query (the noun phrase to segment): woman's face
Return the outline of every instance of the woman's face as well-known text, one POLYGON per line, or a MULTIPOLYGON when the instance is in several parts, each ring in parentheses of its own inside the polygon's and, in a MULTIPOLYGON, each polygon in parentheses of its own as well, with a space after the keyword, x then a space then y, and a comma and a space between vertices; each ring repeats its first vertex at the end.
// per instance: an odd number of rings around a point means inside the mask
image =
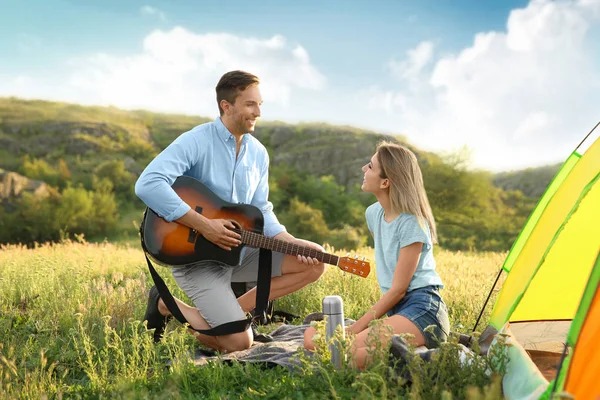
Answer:
POLYGON ((377 153, 375 153, 372 157, 369 163, 363 166, 362 169, 364 173, 364 177, 361 188, 363 191, 368 192, 375 193, 382 190, 382 183, 385 179, 381 177, 381 167, 378 160, 377 153))

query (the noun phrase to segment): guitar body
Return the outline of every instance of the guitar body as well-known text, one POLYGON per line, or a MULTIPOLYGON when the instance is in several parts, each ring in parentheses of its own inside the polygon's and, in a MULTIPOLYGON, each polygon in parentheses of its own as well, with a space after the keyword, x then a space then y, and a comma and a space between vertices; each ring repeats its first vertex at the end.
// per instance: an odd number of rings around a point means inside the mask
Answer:
POLYGON ((223 219, 231 221, 235 227, 234 231, 241 235, 241 244, 228 252, 209 241, 196 231, 176 222, 168 222, 149 208, 146 209, 140 228, 142 246, 147 255, 157 263, 167 267, 184 267, 204 261, 212 261, 232 266, 239 265, 242 250, 246 245, 257 248, 265 249, 293 256, 301 255, 315 258, 319 261, 336 266, 341 270, 364 278, 370 274, 370 264, 364 258, 358 261, 358 256, 351 257, 340 257, 287 241, 263 236, 264 218, 260 209, 252 205, 228 203, 220 198, 201 182, 191 177, 183 176, 177 178, 172 187, 181 199, 197 212, 209 219, 223 219))
MULTIPOLYGON (((233 266, 238 265, 244 244, 238 246, 229 251, 223 249, 206 239, 199 233, 177 222, 168 222, 147 207, 141 227, 142 243, 144 249, 154 261, 165 266, 172 266, 176 267, 185 266, 202 261, 216 261, 233 266)), ((262 234, 264 226, 264 218, 261 211, 253 205, 228 203, 217 196, 201 182, 193 178, 185 176, 179 176, 171 187, 190 207, 208 219, 230 219, 237 228, 257 233, 262 234)))

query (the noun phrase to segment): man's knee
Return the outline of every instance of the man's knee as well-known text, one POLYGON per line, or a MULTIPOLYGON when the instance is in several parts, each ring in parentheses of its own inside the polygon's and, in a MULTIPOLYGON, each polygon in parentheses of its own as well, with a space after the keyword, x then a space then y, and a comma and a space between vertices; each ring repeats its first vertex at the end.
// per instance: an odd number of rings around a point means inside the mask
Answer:
POLYGON ((312 266, 308 269, 308 273, 310 281, 313 282, 317 281, 323 274, 325 270, 325 265, 324 263, 320 263, 312 266))
POLYGON ((253 343, 253 338, 251 330, 247 330, 247 331, 219 337, 218 341, 221 348, 228 353, 238 351, 249 349, 253 343))

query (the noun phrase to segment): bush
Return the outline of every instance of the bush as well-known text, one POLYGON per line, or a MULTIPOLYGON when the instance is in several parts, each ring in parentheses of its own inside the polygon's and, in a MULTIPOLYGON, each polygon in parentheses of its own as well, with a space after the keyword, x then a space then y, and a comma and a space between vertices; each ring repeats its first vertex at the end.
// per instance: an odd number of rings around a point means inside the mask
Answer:
POLYGON ((60 194, 54 193, 46 198, 37 197, 29 193, 23 193, 21 197, 9 204, 0 207, 0 243, 22 243, 29 244, 60 240, 64 236, 70 234, 84 234, 88 236, 109 235, 114 233, 119 215, 113 193, 105 188, 94 191, 89 191, 80 187, 76 188, 68 187, 60 194))
POLYGON ((98 166, 95 171, 95 175, 99 180, 106 179, 112 183, 115 194, 118 198, 120 200, 125 203, 131 203, 137 199, 135 195, 134 188, 136 177, 126 169, 125 164, 123 160, 111 160, 103 163, 98 166))
POLYGON ((342 228, 331 230, 328 237, 325 241, 325 243, 339 250, 343 249, 349 251, 364 247, 367 243, 367 236, 361 230, 351 226, 346 225, 342 228))
POLYGON ((124 153, 132 158, 141 165, 146 165, 155 157, 157 153, 155 149, 151 143, 137 139, 133 139, 125 143, 124 148, 124 153))
POLYGON ((290 204, 289 210, 281 215, 281 221, 293 235, 298 237, 319 243, 323 243, 325 239, 329 236, 329 230, 323 218, 323 214, 321 210, 315 210, 307 204, 300 201, 296 198, 293 198, 290 204))

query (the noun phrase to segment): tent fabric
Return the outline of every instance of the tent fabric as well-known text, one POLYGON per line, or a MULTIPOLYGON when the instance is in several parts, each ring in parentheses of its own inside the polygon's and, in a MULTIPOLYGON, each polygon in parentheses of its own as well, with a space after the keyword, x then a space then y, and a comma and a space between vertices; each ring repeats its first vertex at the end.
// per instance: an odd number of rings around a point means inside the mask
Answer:
POLYGON ((549 398, 555 394, 580 399, 600 399, 600 291, 598 287, 600 283, 600 133, 600 121, 586 138, 566 160, 536 206, 510 251, 502 268, 507 276, 496 300, 489 323, 479 339, 484 350, 497 333, 509 329, 511 338, 515 338, 509 363, 512 373, 503 386, 504 393, 517 394, 506 398, 539 398, 543 384, 538 384, 539 375, 529 371, 536 354, 551 367, 538 372, 550 382, 541 398, 549 398), (532 384, 523 384, 523 376, 526 381, 533 379, 532 384))
POLYGON ((516 339, 525 349, 530 350, 544 351, 560 353, 563 351, 566 338, 571 325, 571 321, 534 321, 530 322, 525 322, 511 323, 510 328, 512 333, 516 339))
POLYGON ((509 319, 512 322, 538 320, 548 321, 557 320, 573 320, 597 253, 600 239, 600 184, 596 184, 600 175, 596 175, 590 184, 585 187, 580 197, 572 208, 565 222, 554 236, 551 247, 546 251, 538 270, 509 319))
POLYGON ((554 178, 551 182, 527 221, 512 247, 502 267, 505 272, 510 272, 520 252, 527 241, 550 200, 567 177, 581 156, 577 152, 574 152, 561 167, 554 178))
POLYGON ((580 306, 577 317, 574 321, 568 337, 568 343, 573 349, 572 354, 561 375, 566 375, 566 383, 563 390, 579 399, 596 399, 600 397, 600 357, 598 353, 598 344, 600 340, 600 291, 598 287, 600 282, 600 252, 596 259, 595 266, 591 276, 580 306))
POLYGON ((520 250, 514 246, 510 253, 518 252, 513 256, 514 262, 509 265, 510 270, 497 299, 489 323, 498 331, 508 321, 542 321, 573 319, 595 256, 598 250, 600 238, 600 210, 598 177, 600 169, 600 140, 596 140, 581 157, 575 152, 567 161, 558 175, 568 173, 562 178, 553 182, 561 182, 559 186, 546 192, 532 214, 539 214, 535 220, 535 225, 525 239, 520 250))

